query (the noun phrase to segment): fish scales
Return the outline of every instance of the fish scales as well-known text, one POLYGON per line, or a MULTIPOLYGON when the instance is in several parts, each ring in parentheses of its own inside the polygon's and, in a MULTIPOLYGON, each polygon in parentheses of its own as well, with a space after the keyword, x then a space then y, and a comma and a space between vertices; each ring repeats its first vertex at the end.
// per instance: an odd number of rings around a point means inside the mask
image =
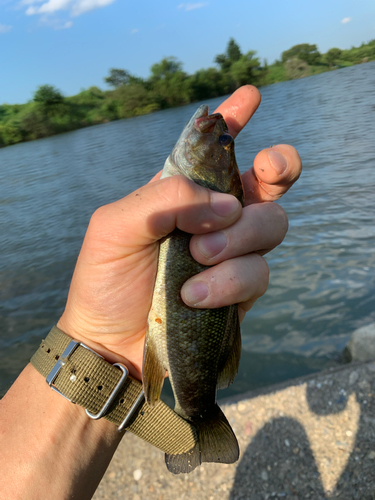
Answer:
MULTIPOLYGON (((240 335, 237 305, 211 309, 199 309, 188 307, 181 299, 180 290, 186 280, 208 268, 195 261, 190 253, 189 246, 191 235, 177 229, 161 241, 157 274, 146 336, 143 376, 144 389, 147 402, 153 406, 159 399, 166 371, 169 376, 175 399, 175 411, 196 427, 198 438, 196 446, 186 454, 166 455, 166 465, 172 473, 189 472, 204 461, 213 462, 232 463, 238 459, 239 452, 237 440, 224 415, 216 403, 216 390, 227 386, 233 381, 238 369, 240 354, 240 335)), ((208 115, 208 106, 201 106, 187 124, 165 165, 162 176, 183 175, 203 186, 234 195, 243 203, 242 182, 235 159, 233 138, 228 134, 224 119, 218 114, 208 115)))

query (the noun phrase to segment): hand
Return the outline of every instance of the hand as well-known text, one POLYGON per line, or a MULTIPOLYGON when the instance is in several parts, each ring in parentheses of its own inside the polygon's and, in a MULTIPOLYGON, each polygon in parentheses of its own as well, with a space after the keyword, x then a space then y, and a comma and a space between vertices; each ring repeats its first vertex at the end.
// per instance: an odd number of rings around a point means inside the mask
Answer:
MULTIPOLYGON (((180 176, 159 180, 160 174, 149 183, 121 200, 98 209, 91 219, 75 269, 65 310, 57 325, 73 338, 83 341, 111 362, 124 362, 134 377, 141 379, 144 340, 148 313, 151 303, 158 256, 158 240, 177 227, 194 235, 191 241, 191 254, 200 263, 215 266, 185 282, 181 292, 183 300, 189 305, 207 308, 239 303, 240 318, 265 291, 268 284, 268 267, 262 255, 281 243, 286 233, 288 224, 286 215, 279 205, 271 203, 260 203, 278 199, 298 179, 301 169, 301 161, 295 149, 286 145, 280 145, 260 152, 255 159, 253 167, 243 175, 246 205, 243 209, 233 196, 213 192, 199 186, 180 176)), ((260 104, 260 95, 255 87, 247 86, 239 89, 217 109, 225 118, 231 134, 235 137, 246 124, 260 104)))

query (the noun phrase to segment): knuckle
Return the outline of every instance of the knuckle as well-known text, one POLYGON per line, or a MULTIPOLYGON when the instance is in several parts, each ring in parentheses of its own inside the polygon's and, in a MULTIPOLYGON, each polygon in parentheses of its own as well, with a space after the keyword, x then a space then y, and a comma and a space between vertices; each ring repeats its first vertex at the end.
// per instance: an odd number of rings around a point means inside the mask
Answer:
POLYGON ((258 280, 258 284, 257 293, 258 297, 262 296, 266 291, 268 287, 269 281, 269 273, 270 275, 269 267, 265 259, 261 256, 257 254, 254 254, 254 258, 256 259, 255 264, 257 270, 258 280))
POLYGON ((196 184, 185 177, 181 175, 171 176, 170 181, 171 185, 170 188, 172 192, 177 193, 178 199, 182 201, 185 200, 189 200, 196 195, 196 184))
POLYGON ((108 229, 110 225, 111 214, 111 210, 112 204, 107 204, 96 209, 92 215, 87 229, 85 239, 90 240, 98 236, 97 235, 105 233, 108 229))
POLYGON ((273 208, 278 224, 277 224, 279 231, 280 243, 282 242, 287 232, 289 227, 289 223, 287 215, 285 211, 279 204, 275 203, 273 203, 273 208))
POLYGON ((90 220, 89 227, 94 228, 98 226, 100 227, 103 223, 105 218, 108 211, 108 209, 107 204, 96 209, 92 215, 90 220))

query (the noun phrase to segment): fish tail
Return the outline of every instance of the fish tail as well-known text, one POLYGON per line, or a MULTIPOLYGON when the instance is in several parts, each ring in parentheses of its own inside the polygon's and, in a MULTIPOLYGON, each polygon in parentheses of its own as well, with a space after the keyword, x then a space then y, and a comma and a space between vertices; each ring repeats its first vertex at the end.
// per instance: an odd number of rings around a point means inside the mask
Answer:
POLYGON ((209 417, 204 419, 192 419, 191 421, 196 428, 198 436, 198 442, 194 447, 186 453, 175 455, 165 454, 165 461, 169 471, 175 474, 184 473, 188 473, 192 471, 203 462, 211 462, 231 464, 237 461, 239 457, 239 448, 237 439, 231 427, 224 414, 217 404, 215 406, 209 417))

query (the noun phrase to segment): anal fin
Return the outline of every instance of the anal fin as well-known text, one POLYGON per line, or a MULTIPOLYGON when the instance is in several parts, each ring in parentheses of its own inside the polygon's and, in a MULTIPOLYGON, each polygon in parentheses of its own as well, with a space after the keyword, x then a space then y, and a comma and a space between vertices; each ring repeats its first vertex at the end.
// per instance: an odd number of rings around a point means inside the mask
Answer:
POLYGON ((150 406, 154 406, 159 401, 165 377, 166 370, 164 369, 161 361, 158 356, 158 351, 151 337, 146 337, 145 350, 144 354, 142 379, 143 381, 143 388, 146 401, 150 406))
POLYGON ((224 389, 228 387, 234 380, 237 374, 240 360, 241 352, 241 337, 239 320, 238 315, 237 306, 233 312, 233 316, 232 321, 230 324, 230 328, 232 329, 228 355, 221 370, 219 372, 218 376, 217 389, 224 389))

